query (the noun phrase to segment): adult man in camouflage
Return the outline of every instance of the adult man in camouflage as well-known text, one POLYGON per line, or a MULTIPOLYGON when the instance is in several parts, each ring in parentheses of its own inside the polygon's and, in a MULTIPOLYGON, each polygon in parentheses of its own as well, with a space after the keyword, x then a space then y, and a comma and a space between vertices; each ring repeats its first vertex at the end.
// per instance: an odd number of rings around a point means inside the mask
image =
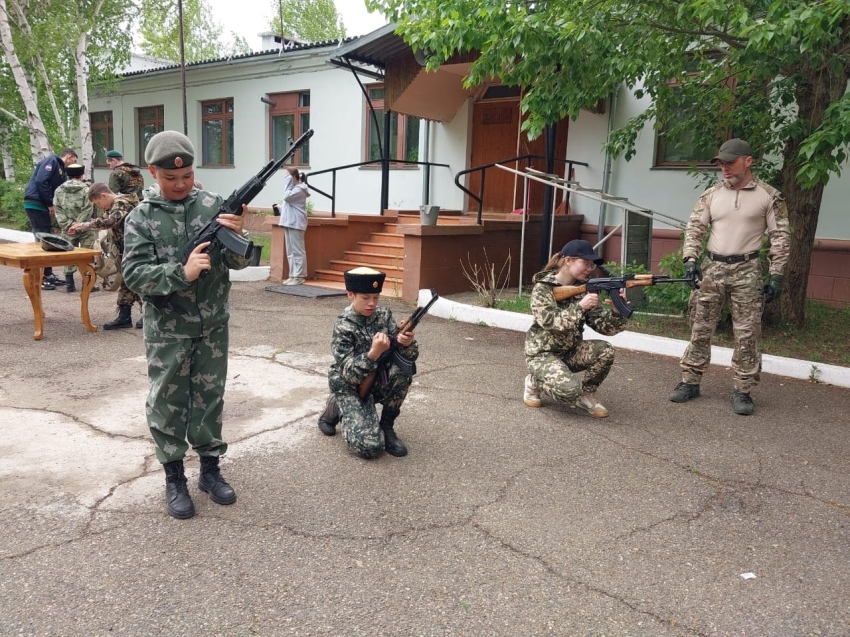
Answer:
MULTIPOLYGON (((93 229, 109 229, 112 241, 116 248, 119 257, 123 258, 124 251, 125 219, 138 203, 134 195, 122 195, 116 194, 104 183, 95 183, 89 188, 88 197, 97 206, 106 212, 105 216, 85 222, 72 224, 69 233, 86 232, 93 229)), ((132 327, 131 310, 135 303, 141 304, 140 297, 130 290, 122 280, 117 297, 118 313, 115 319, 103 325, 103 330, 111 330, 132 327)), ((143 326, 141 317, 136 324, 137 329, 143 326)))
POLYGON ((137 202, 141 202, 143 198, 144 178, 140 168, 124 161, 120 151, 114 149, 107 152, 107 164, 111 170, 108 185, 111 191, 116 194, 131 195, 135 196, 137 202))
POLYGON ((700 380, 710 361, 711 341, 724 305, 728 302, 733 322, 735 345, 732 360, 734 374, 733 411, 740 415, 750 415, 755 410, 750 393, 760 380, 761 356, 758 347, 764 303, 775 300, 781 293, 790 244, 790 235, 787 208, 779 191, 753 176, 751 169, 753 158, 749 144, 742 139, 731 139, 724 143, 711 162, 720 164, 723 180, 703 193, 695 206, 686 229, 683 253, 687 275, 702 280, 700 288, 692 293, 691 314, 692 336, 681 361, 682 380, 670 394, 670 401, 682 403, 700 395, 700 380), (770 239, 768 279, 763 285, 759 249, 765 231, 770 239), (710 226, 711 232, 701 266, 697 261, 702 251, 703 240, 710 226))
MULTIPOLYGON (((71 164, 66 167, 68 179, 57 188, 53 197, 53 205, 56 220, 65 237, 75 246, 86 248, 92 248, 96 238, 93 231, 68 234, 71 224, 89 221, 93 218, 93 207, 91 202, 88 198, 88 185, 82 181, 85 169, 81 164, 71 164)), ((76 265, 64 266, 66 286, 66 292, 75 292, 74 272, 78 271, 76 265)))

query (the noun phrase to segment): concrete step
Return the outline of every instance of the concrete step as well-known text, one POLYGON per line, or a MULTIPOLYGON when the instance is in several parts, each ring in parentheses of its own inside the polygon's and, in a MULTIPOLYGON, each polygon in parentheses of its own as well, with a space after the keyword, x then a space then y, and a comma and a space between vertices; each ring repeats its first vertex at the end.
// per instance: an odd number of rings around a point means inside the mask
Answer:
POLYGON ((390 276, 395 276, 402 279, 403 273, 403 267, 394 265, 380 265, 368 260, 363 261, 331 260, 330 265, 332 270, 342 272, 359 267, 367 267, 380 270, 390 276))
POLYGON ((364 252, 398 255, 402 255, 404 248, 403 244, 394 244, 379 242, 357 242, 357 246, 364 252))
POLYGON ((403 254, 399 253, 389 254, 366 251, 345 251, 344 254, 346 260, 355 262, 370 263, 381 266, 382 270, 384 266, 403 266, 403 254))
POLYGON ((372 241, 378 243, 386 243, 386 244, 403 246, 404 242, 404 236, 399 234, 384 232, 376 232, 371 235, 372 241))

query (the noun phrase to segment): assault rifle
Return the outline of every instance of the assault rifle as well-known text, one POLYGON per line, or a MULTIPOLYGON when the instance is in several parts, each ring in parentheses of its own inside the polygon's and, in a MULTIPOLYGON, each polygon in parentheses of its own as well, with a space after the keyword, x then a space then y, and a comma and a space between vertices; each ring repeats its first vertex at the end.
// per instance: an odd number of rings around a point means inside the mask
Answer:
MULTIPOLYGON (((208 252, 210 247, 218 244, 243 257, 247 257, 253 252, 253 243, 230 229, 219 224, 217 219, 220 214, 242 215, 242 206, 251 202, 263 189, 270 178, 293 156, 295 152, 313 136, 314 131, 310 128, 296 140, 292 144, 287 152, 279 160, 272 160, 242 186, 234 191, 222 205, 212 219, 190 239, 182 255, 182 264, 186 264, 191 253, 201 244, 207 242, 212 244, 203 252, 208 252)), ((204 269, 200 275, 203 276, 208 272, 204 269)))
MULTIPOLYGON (((392 363, 411 375, 416 373, 415 362, 407 360, 399 351, 400 345, 395 337, 388 349, 378 358, 376 370, 365 377, 358 386, 358 395, 362 401, 370 394, 379 373, 386 374, 388 368, 392 363)), ((414 330, 420 321, 428 312, 431 307, 440 297, 432 291, 432 298, 425 306, 419 307, 399 326, 399 333, 414 330)))
POLYGON ((669 283, 686 283, 695 289, 699 285, 693 277, 677 278, 672 278, 668 275, 638 274, 630 274, 618 277, 592 278, 582 285, 574 286, 558 286, 553 288, 553 295, 557 301, 565 300, 586 292, 596 292, 607 291, 611 300, 621 316, 629 319, 634 312, 618 292, 623 289, 669 283))

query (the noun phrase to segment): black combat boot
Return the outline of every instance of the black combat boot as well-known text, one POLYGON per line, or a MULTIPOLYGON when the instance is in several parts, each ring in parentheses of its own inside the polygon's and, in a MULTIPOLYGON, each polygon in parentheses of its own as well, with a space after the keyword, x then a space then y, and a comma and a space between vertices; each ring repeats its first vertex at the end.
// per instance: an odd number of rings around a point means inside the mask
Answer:
POLYGON ((333 436, 336 432, 336 426, 340 420, 340 411, 334 395, 330 394, 327 401, 325 410, 319 417, 318 422, 318 426, 321 432, 328 436, 333 436))
POLYGON ((76 291, 74 278, 73 274, 65 274, 66 288, 66 292, 70 293, 76 291))
POLYGON ((201 470, 198 482, 198 489, 209 494, 212 501, 218 504, 225 505, 233 504, 237 498, 235 491, 226 481, 221 475, 219 467, 219 457, 215 456, 201 456, 201 470))
POLYGON ((400 457, 407 455, 408 451, 404 444, 397 436, 394 430, 394 422, 399 412, 390 413, 388 409, 384 406, 379 424, 384 434, 385 442, 385 448, 386 452, 393 456, 400 457))
POLYGON ((131 317, 131 306, 120 305, 118 314, 115 319, 103 325, 103 330, 112 330, 126 328, 131 328, 133 325, 131 317))
POLYGON ((184 465, 182 460, 178 460, 163 464, 166 475, 166 501, 168 513, 172 516, 178 519, 187 519, 193 517, 195 513, 194 505, 188 491, 187 482, 184 471, 184 465))

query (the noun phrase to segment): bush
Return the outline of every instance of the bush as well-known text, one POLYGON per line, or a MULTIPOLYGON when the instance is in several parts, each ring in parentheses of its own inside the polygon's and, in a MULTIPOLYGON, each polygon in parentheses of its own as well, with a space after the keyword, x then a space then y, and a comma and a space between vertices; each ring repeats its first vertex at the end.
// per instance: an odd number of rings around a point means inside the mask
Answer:
POLYGON ((21 230, 29 230, 29 223, 23 207, 24 195, 24 190, 23 186, 4 180, 0 180, 0 225, 14 229, 21 230))

